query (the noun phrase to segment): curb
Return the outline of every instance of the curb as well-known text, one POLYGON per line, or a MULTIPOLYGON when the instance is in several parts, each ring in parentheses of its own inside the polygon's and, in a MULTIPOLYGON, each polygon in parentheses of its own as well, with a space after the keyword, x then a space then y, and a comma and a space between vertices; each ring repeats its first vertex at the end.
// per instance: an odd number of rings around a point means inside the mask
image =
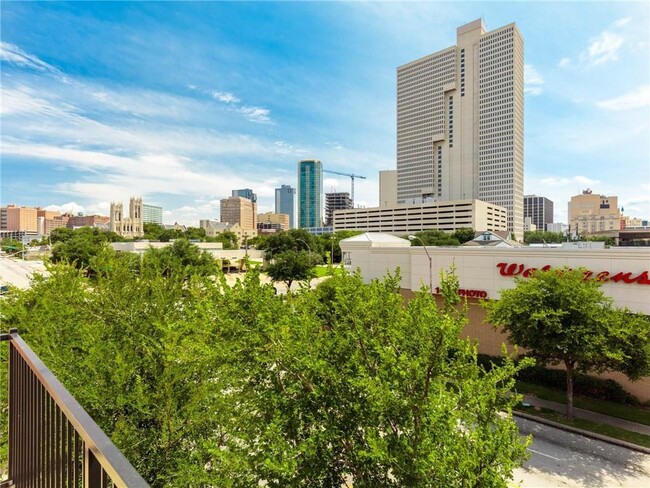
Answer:
POLYGON ((513 416, 518 417, 552 427, 571 433, 577 434, 614 445, 650 455, 650 448, 642 446, 596 433, 570 426, 533 415, 513 410, 513 416))

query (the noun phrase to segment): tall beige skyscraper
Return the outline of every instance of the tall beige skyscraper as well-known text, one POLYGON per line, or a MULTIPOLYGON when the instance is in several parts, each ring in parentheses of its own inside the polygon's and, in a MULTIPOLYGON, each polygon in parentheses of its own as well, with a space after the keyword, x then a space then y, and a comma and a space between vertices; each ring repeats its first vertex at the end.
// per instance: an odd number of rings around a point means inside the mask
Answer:
POLYGON ((523 238, 523 39, 514 22, 488 33, 482 20, 478 19, 457 29, 457 44, 399 67, 397 71, 397 203, 478 199, 505 207, 508 212, 508 227, 518 239, 523 238))

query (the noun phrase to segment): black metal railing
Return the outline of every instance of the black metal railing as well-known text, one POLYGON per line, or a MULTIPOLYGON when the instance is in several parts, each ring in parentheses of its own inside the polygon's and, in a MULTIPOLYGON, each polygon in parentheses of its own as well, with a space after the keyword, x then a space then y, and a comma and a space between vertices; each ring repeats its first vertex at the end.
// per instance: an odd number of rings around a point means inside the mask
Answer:
POLYGON ((13 328, 8 334, 0 334, 0 341, 9 341, 8 367, 9 449, 8 479, 0 483, 0 488, 135 488, 150 487, 106 435, 18 334, 13 328))

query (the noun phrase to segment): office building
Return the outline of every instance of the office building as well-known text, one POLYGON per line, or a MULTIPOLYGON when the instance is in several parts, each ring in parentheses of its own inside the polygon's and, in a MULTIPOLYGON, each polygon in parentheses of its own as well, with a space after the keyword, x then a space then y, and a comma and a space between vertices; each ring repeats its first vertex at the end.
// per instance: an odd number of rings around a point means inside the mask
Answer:
POLYGON ((386 170, 379 172, 379 207, 393 207, 397 205, 397 170, 386 170))
POLYGON ((37 207, 37 217, 47 219, 52 219, 61 215, 59 211, 54 211, 43 209, 37 207))
POLYGON ((157 206, 146 204, 142 204, 142 218, 143 224, 147 223, 151 223, 155 224, 162 225, 163 221, 162 217, 163 215, 163 209, 161 206, 157 206))
POLYGON ((251 200, 251 202, 256 203, 257 201, 257 195, 252 191, 254 190, 250 189, 247 188, 245 189, 232 190, 232 195, 230 196, 236 197, 240 197, 245 198, 251 200))
POLYGON ((524 219, 530 217, 531 221, 535 226, 537 231, 547 231, 547 225, 553 223, 553 219, 554 205, 552 201, 545 197, 534 195, 524 195, 524 204, 523 208, 524 214, 524 219))
POLYGON ((81 227, 97 227, 101 228, 107 226, 107 224, 110 224, 110 217, 97 215, 78 215, 76 216, 70 216, 67 223, 67 228, 75 229, 81 227))
POLYGON ((132 238, 142 237, 144 235, 142 219, 142 198, 131 197, 129 204, 129 212, 128 217, 123 214, 123 204, 120 202, 111 202, 110 207, 109 226, 109 230, 123 237, 132 238))
POLYGON ((322 194, 323 170, 321 160, 303 160, 298 162, 298 228, 313 227, 322 227, 322 194))
POLYGON ((281 185, 281 187, 275 189, 275 214, 285 214, 289 216, 289 228, 296 228, 295 213, 295 201, 296 189, 288 185, 281 185))
POLYGON ((52 231, 57 228, 66 227, 70 218, 71 214, 65 214, 61 215, 56 215, 52 217, 47 218, 44 216, 38 216, 38 232, 40 235, 47 236, 51 235, 52 231))
POLYGON ((566 234, 568 229, 568 225, 564 223, 554 222, 555 223, 550 223, 546 225, 546 231, 551 232, 566 234))
POLYGON ((424 203, 391 207, 360 208, 347 210, 339 210, 334 213, 334 231, 345 230, 352 230, 368 232, 380 232, 401 235, 427 230, 439 230, 451 232, 460 228, 471 228, 477 231, 507 231, 507 212, 505 208, 478 200, 465 200, 455 201, 424 203))
POLYGON ((280 213, 266 212, 267 213, 257 214, 257 230, 289 230, 289 215, 280 213))
POLYGON ((478 19, 457 29, 457 41, 455 45, 404 65, 397 69, 397 204, 404 204, 456 200, 481 200, 508 209, 508 227, 519 241, 523 236, 523 55, 524 41, 514 23, 488 32, 482 20, 478 19))
POLYGON ((326 219, 325 226, 332 226, 334 213, 337 210, 345 210, 353 208, 353 203, 348 192, 333 192, 325 194, 325 211, 326 219))
POLYGON ((243 230, 256 230, 257 226, 257 204, 246 198, 235 196, 220 200, 221 223, 238 224, 243 230))
POLYGON ((24 231, 30 233, 36 233, 38 230, 38 208, 30 207, 19 207, 15 205, 8 205, 8 206, 0 208, 0 230, 17 231, 24 231))
POLYGON ((524 219, 523 228, 524 232, 531 232, 539 230, 536 225, 532 222, 532 218, 530 217, 524 217, 524 219))
POLYGON ((621 220, 622 216, 618 206, 618 197, 594 194, 591 189, 586 189, 580 195, 572 196, 568 206, 568 212, 570 231, 573 236, 578 235, 583 236, 606 231, 619 230, 621 227, 621 220))

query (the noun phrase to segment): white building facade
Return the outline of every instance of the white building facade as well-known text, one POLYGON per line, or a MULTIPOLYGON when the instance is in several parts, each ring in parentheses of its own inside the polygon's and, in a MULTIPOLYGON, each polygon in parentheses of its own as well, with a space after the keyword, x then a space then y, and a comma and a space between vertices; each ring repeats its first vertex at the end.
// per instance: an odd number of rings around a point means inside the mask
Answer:
MULTIPOLYGON (((494 355, 500 355, 501 344, 506 342, 506 337, 484 321, 485 314, 478 301, 499 299, 501 290, 515 287, 515 276, 524 278, 534 269, 571 267, 584 267, 594 276, 604 281, 602 289, 606 296, 611 297, 617 307, 626 307, 632 312, 650 315, 650 248, 636 247, 624 247, 605 249, 517 247, 426 247, 431 259, 431 267, 424 247, 411 247, 410 242, 391 235, 367 233, 340 241, 344 264, 351 269, 360 269, 364 281, 379 279, 400 269, 402 293, 408 298, 415 291, 431 283, 435 294, 440 284, 440 273, 454 268, 459 281, 461 296, 467 297, 469 322, 462 334, 479 340, 479 352, 494 355)), ((650 378, 644 378, 637 382, 631 382, 619 373, 608 373, 603 376, 613 378, 642 401, 650 401, 650 378)))

